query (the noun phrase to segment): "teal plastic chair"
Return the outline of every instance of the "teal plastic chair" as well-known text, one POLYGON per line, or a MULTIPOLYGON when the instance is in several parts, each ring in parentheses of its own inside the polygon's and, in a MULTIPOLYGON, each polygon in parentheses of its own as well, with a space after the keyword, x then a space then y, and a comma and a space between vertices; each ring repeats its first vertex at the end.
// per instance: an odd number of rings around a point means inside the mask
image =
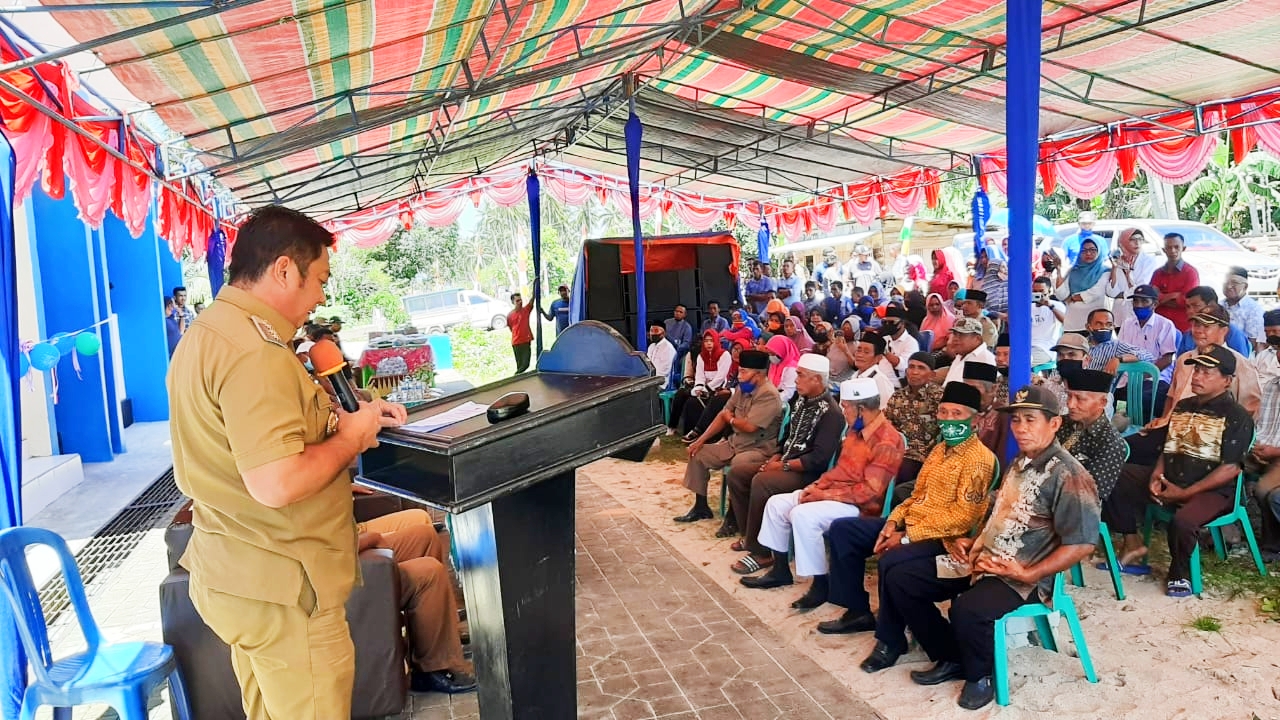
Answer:
POLYGON ((996 702, 1001 706, 1009 705, 1009 690, 1006 623, 1013 618, 1033 618, 1042 646, 1057 653, 1058 647, 1047 618, 1054 612, 1059 612, 1066 621, 1071 633, 1086 677, 1091 684, 1098 682, 1073 600, 1065 591, 1063 573, 1058 573, 1054 579, 1051 607, 1041 603, 1031 603, 1017 608, 996 621, 994 629, 994 658, 993 679, 995 686, 996 702))
POLYGON ((1034 374, 1039 374, 1045 372, 1050 372, 1056 368, 1056 362, 1052 361, 1051 362, 1043 363, 1032 367, 1031 372, 1034 374))
MULTIPOLYGON (((1114 550, 1109 528, 1105 521, 1100 521, 1100 536, 1104 549, 1108 569, 1113 585, 1114 592, 1117 600, 1122 602, 1126 597, 1118 560, 1114 550)), ((1077 563, 1070 570, 1071 583, 1077 587, 1085 587, 1081 563, 1077 563)), ((1129 459, 1130 448, 1126 442, 1125 447, 1125 462, 1129 459)))
POLYGON ((1154 364, 1147 362, 1134 362, 1130 363, 1120 363, 1117 370, 1117 376, 1126 376, 1126 413, 1131 421, 1125 435, 1138 431, 1154 418, 1156 395, 1155 390, 1159 383, 1160 371, 1154 364), (1152 380, 1152 392, 1149 402, 1144 402, 1143 389, 1147 380, 1152 380))
MULTIPOLYGON (((896 484, 896 477, 891 477, 887 486, 883 500, 881 517, 884 519, 888 518, 893 508, 893 496, 896 484)), ((905 433, 899 432, 904 442, 904 447, 910 445, 905 433)), ((834 467, 837 457, 833 456, 831 467, 834 467)), ((842 432, 841 438, 843 442, 844 435, 842 432)))
POLYGON ((53 706, 55 719, 70 720, 72 706, 102 703, 112 707, 122 720, 148 720, 147 700, 154 688, 167 680, 174 709, 179 720, 188 720, 191 715, 180 673, 171 646, 146 642, 103 643, 100 631, 90 611, 80 573, 64 540, 52 531, 31 527, 18 527, 0 531, 0 585, 14 613, 22 641, 31 666, 33 681, 24 693, 19 720, 32 720, 40 706, 53 706), (86 650, 53 660, 46 619, 26 559, 27 549, 39 545, 51 547, 58 556, 67 594, 84 638, 86 650))
MULTIPOLYGON (((1239 473, 1237 477, 1233 507, 1231 511, 1205 524, 1210 530, 1218 557, 1225 560, 1227 556, 1220 528, 1239 522, 1257 570, 1261 576, 1266 577, 1267 571, 1254 535, 1244 499, 1243 473, 1239 473)), ((1171 522, 1175 512, 1161 505, 1147 504, 1143 531, 1145 544, 1150 547, 1152 528, 1155 520, 1171 522)), ((1192 593, 1199 597, 1203 590, 1200 548, 1197 542, 1192 552, 1190 559, 1192 593)))
POLYGON ((664 390, 659 392, 659 399, 662 405, 664 421, 670 428, 671 422, 671 407, 675 391, 673 390, 664 390))
MULTIPOLYGON (((722 479, 720 503, 720 514, 722 519, 726 517, 727 509, 727 495, 728 473, 731 467, 727 465, 721 469, 722 475, 722 479)), ((780 444, 785 440, 787 427, 789 422, 791 409, 789 403, 784 403, 783 408, 782 421, 780 425, 778 441, 780 444)))

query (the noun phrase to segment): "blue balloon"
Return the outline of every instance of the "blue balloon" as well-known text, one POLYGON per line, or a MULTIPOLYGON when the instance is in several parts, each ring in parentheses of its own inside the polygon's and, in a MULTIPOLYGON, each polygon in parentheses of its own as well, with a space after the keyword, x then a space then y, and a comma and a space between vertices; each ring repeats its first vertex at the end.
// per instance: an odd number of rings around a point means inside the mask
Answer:
POLYGON ((75 350, 75 336, 65 332, 61 332, 54 335, 50 338, 49 342, 53 344, 59 352, 61 356, 66 356, 75 350))
POLYGON ((41 343, 34 346, 29 353, 31 366, 41 371, 47 371, 57 366, 60 359, 61 355, 57 347, 49 343, 41 343))
POLYGON ((19 353, 19 377, 21 378, 26 376, 30 370, 30 362, 26 353, 19 353))

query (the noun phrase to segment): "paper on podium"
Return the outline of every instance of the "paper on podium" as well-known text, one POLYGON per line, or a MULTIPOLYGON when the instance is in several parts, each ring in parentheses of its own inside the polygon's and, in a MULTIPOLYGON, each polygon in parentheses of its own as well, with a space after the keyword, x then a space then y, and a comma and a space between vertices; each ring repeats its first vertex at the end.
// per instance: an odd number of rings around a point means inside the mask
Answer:
POLYGON ((483 414, 487 411, 487 406, 474 402, 468 401, 443 412, 416 421, 403 426, 399 429, 417 433, 429 433, 452 424, 483 414))

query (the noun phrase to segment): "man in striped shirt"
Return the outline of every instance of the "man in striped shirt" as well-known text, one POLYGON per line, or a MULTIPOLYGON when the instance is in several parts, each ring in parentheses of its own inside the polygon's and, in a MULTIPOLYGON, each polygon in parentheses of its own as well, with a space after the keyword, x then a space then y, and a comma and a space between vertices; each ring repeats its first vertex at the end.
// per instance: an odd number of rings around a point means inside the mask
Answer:
POLYGON ((1150 352, 1117 339, 1115 334, 1114 319, 1109 309, 1095 309, 1088 316, 1089 341, 1091 345, 1086 369, 1099 370, 1115 376, 1120 362, 1153 362, 1154 358, 1150 352))

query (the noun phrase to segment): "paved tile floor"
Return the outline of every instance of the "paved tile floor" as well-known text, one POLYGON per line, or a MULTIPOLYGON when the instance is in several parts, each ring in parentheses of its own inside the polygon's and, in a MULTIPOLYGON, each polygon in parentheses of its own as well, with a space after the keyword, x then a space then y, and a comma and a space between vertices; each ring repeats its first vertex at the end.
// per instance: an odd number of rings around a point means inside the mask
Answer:
MULTIPOLYGON (((634 720, 659 717, 665 720, 785 718, 812 720, 876 718, 874 711, 808 658, 791 649, 742 604, 732 598, 597 485, 580 478, 577 488, 578 717, 596 720, 634 720)), ((161 639, 157 587, 167 571, 161 526, 149 531, 119 568, 96 579, 89 588, 90 603, 108 641, 161 639)), ((459 720, 480 718, 476 695, 413 694, 402 714, 385 720, 459 720)), ((65 614, 53 630, 56 656, 79 644, 65 614)), ((166 695, 158 692, 152 703, 151 720, 170 717, 166 695)), ((76 709, 75 718, 115 718, 111 711, 97 707, 76 709)), ((47 708, 39 717, 51 717, 47 708)))

